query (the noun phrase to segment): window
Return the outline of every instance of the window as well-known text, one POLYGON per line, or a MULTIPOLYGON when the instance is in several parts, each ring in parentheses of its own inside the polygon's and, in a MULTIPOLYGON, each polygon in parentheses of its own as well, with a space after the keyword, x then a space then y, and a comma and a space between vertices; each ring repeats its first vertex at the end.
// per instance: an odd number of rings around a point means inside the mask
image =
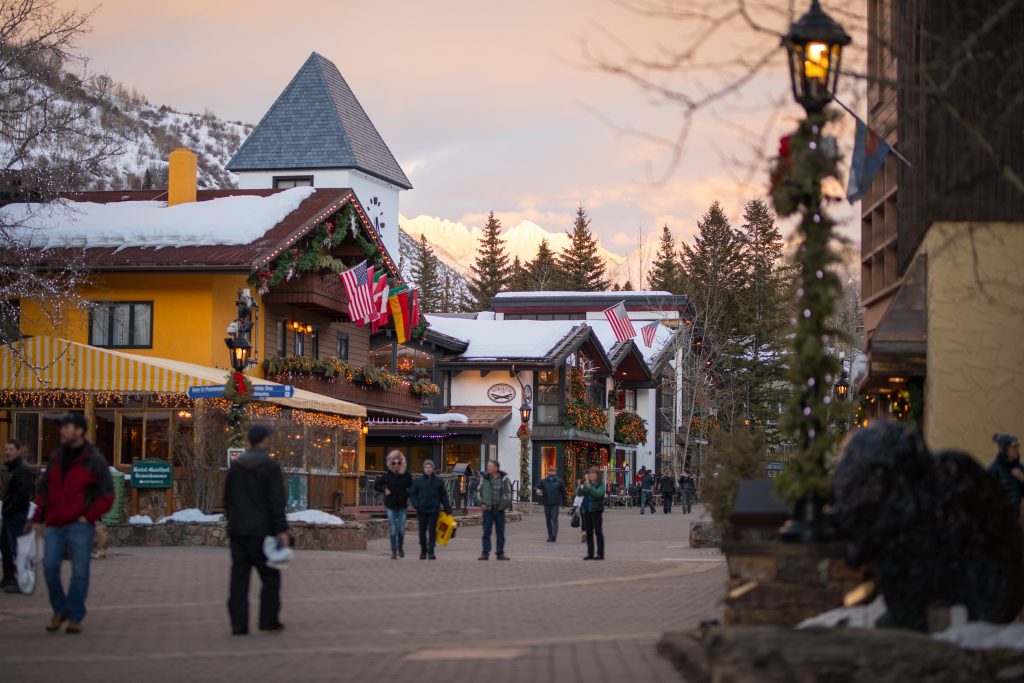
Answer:
POLYGON ((277 323, 277 356, 287 356, 287 328, 285 319, 280 319, 277 323))
POLYGON ((636 411, 636 390, 630 389, 625 389, 620 392, 617 409, 623 410, 636 411))
POLYGON ((101 302, 90 313, 90 323, 89 344, 96 346, 119 348, 152 348, 153 314, 153 302, 101 302))
POLYGON ((559 374, 557 370, 543 370, 537 373, 537 390, 535 398, 536 404, 536 419, 539 423, 548 424, 557 424, 559 420, 559 374))
POLYGON ((296 331, 294 339, 294 354, 298 356, 303 356, 305 353, 305 336, 303 331, 296 331))
POLYGON ((310 337, 311 355, 312 359, 316 360, 319 359, 319 328, 314 328, 312 332, 310 337))
POLYGON ((274 189, 289 189, 297 187, 309 187, 313 186, 313 176, 273 176, 273 185, 274 189))
POLYGON ((337 345, 336 356, 338 360, 344 361, 348 361, 349 357, 349 338, 347 333, 339 332, 337 338, 337 345))

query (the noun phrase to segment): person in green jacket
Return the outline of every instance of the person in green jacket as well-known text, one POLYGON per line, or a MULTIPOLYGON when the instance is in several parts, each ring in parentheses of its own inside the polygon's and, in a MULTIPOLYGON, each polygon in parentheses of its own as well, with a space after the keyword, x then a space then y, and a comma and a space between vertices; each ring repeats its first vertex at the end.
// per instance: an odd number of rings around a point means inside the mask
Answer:
POLYGON ((477 496, 478 503, 483 509, 483 523, 482 554, 478 559, 484 561, 488 560, 491 547, 491 539, 492 527, 496 532, 496 560, 509 560, 504 548, 505 536, 506 511, 512 508, 512 491, 511 482, 507 474, 500 470, 498 461, 490 460, 487 464, 486 470, 480 481, 477 496))
POLYGON ((588 471, 583 483, 577 487, 576 495, 584 497, 581 507, 583 529, 586 535, 588 554, 582 559, 587 560, 604 560, 605 543, 603 532, 603 515, 606 490, 599 468, 591 467, 588 471), (595 556, 595 536, 597 548, 595 556))

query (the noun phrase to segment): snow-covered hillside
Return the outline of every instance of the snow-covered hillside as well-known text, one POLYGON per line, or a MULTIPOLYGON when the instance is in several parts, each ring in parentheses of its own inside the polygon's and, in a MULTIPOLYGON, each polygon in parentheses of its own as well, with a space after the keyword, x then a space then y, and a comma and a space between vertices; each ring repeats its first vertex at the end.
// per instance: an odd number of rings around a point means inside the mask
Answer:
MULTIPOLYGON (((417 240, 422 233, 431 245, 438 258, 465 276, 470 275, 470 265, 474 260, 482 231, 478 226, 470 227, 458 222, 422 215, 411 219, 400 215, 400 227, 417 240)), ((547 239, 552 250, 557 253, 569 246, 571 239, 565 231, 550 231, 530 221, 523 221, 516 225, 502 230, 502 237, 506 243, 511 258, 517 256, 524 263, 533 259, 543 238, 547 239)), ((613 281, 624 282, 628 277, 627 258, 612 252, 599 245, 598 252, 607 265, 607 271, 613 281)))
MULTIPOLYGON (((432 245, 433 252, 438 259, 438 271, 440 284, 444 287, 446 275, 450 278, 457 303, 469 298, 467 281, 463 274, 451 265, 453 257, 436 246, 432 245)), ((404 229, 400 229, 400 257, 399 261, 402 269, 402 276, 408 282, 416 284, 412 274, 412 266, 418 246, 418 238, 410 236, 404 229)))

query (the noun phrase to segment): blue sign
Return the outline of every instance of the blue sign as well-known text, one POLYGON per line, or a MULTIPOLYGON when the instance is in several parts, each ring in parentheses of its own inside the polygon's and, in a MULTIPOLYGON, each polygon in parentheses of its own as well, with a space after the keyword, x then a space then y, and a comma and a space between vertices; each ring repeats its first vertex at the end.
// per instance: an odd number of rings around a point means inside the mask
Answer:
MULTIPOLYGON (((294 386, 288 385, 254 384, 252 390, 252 399, 263 400, 273 398, 292 398, 295 391, 294 386)), ((205 399, 223 397, 226 388, 222 385, 213 385, 211 386, 193 386, 188 388, 187 394, 190 399, 205 399)))
POLYGON ((188 397, 192 399, 200 399, 215 398, 223 396, 226 388, 222 385, 213 385, 211 386, 193 386, 188 388, 187 393, 188 397))
POLYGON ((271 398, 291 398, 294 394, 294 387, 290 385, 282 385, 254 384, 252 390, 253 398, 261 400, 271 398))

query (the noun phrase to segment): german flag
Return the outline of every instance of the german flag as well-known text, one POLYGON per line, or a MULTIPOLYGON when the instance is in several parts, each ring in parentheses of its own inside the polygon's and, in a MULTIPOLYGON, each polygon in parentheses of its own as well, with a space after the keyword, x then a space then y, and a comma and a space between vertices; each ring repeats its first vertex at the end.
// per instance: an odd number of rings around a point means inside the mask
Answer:
POLYGON ((388 302, 395 328, 398 343, 404 343, 411 338, 411 331, 419 322, 418 290, 410 290, 404 287, 391 290, 388 302))

